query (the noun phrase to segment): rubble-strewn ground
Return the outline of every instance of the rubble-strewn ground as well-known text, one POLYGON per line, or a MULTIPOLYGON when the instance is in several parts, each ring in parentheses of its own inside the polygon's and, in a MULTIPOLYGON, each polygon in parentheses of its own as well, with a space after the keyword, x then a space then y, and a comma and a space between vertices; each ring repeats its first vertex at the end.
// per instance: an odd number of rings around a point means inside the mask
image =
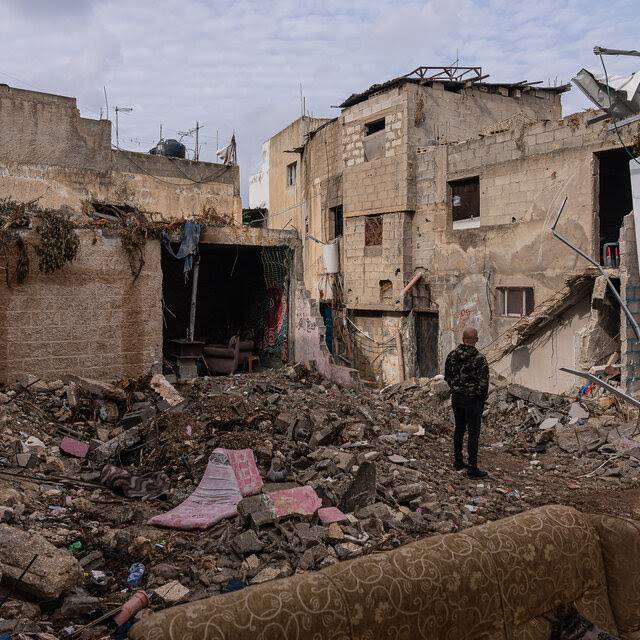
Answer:
POLYGON ((446 384, 440 380, 415 379, 385 390, 354 393, 326 382, 298 366, 256 374, 202 379, 176 386, 186 401, 172 408, 143 381, 128 381, 116 387, 78 380, 43 383, 29 376, 0 395, 0 544, 1 602, 26 563, 22 559, 38 553, 50 563, 50 575, 26 574, 18 589, 0 608, 0 633, 41 632, 57 636, 102 637, 115 631, 115 622, 99 617, 113 611, 137 590, 126 585, 128 567, 136 561, 146 565, 140 588, 150 593, 159 589, 141 615, 179 601, 199 599, 240 585, 316 569, 363 554, 381 552, 425 536, 451 532, 550 502, 640 518, 640 435, 636 435, 637 412, 624 407, 612 396, 582 401, 532 392, 516 385, 492 387, 483 424, 479 463, 492 474, 484 480, 471 480, 451 469, 452 420, 446 384), (146 520, 182 502, 196 488, 214 448, 252 448, 267 491, 309 484, 327 506, 341 507, 348 519, 325 526, 316 517, 295 516, 254 528, 240 514, 205 531, 180 531, 148 526, 146 520), (100 472, 106 461, 135 474, 164 471, 173 488, 159 500, 130 499, 100 484, 100 472), (68 455, 59 449, 63 437, 91 444, 86 457, 68 455), (125 448, 110 456, 103 443, 128 437, 125 448), (161 598, 162 586, 175 580, 182 584, 161 598), (82 569, 70 560, 69 547, 82 569))

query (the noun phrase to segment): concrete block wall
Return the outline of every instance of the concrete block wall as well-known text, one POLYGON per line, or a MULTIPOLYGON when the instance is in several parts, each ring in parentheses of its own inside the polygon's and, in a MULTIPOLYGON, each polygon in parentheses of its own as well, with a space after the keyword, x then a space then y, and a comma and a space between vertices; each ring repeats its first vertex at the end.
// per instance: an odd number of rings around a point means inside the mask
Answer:
POLYGON ((40 206, 56 208, 66 205, 79 210, 83 199, 127 200, 144 210, 162 215, 165 219, 188 218, 199 213, 203 207, 214 207, 221 216, 230 216, 240 223, 242 212, 239 185, 239 168, 211 163, 195 162, 111 149, 111 121, 81 118, 74 98, 23 90, 0 85, 0 176, 0 198, 10 197, 17 201, 29 201, 38 198, 40 206))
POLYGON ((406 84, 408 95, 407 119, 411 125, 409 142, 412 147, 427 146, 466 140, 487 127, 522 111, 536 120, 560 119, 562 113, 560 95, 553 92, 533 89, 525 92, 518 90, 505 90, 504 95, 493 89, 489 89, 479 86, 474 86, 454 92, 445 89, 444 85, 435 82, 431 85, 406 84), (422 98, 422 111, 424 118, 423 122, 416 123, 416 114, 420 98, 422 98))
POLYGON ((347 306, 352 307, 386 309, 404 308, 405 301, 401 300, 399 307, 395 303, 401 298, 400 293, 412 275, 411 245, 412 225, 412 212, 396 212, 383 215, 383 231, 382 246, 365 246, 365 216, 350 217, 345 219, 344 251, 345 255, 344 276, 344 284, 347 306), (380 299, 380 281, 392 281, 393 301, 382 303, 380 299))
POLYGON ((79 231, 81 245, 76 260, 52 275, 38 272, 36 252, 29 248, 30 272, 24 283, 18 285, 13 279, 9 289, 3 281, 0 285, 0 382, 9 383, 27 372, 47 380, 69 373, 107 380, 143 375, 162 360, 162 274, 160 264, 160 242, 148 240, 145 250, 145 264, 138 278, 133 280, 127 255, 122 249, 117 235, 107 232, 79 231))
POLYGON ((343 177, 343 204, 345 217, 367 213, 371 214, 411 209, 415 209, 415 202, 410 201, 409 176, 409 167, 407 155, 386 157, 352 167, 345 166, 343 177))
MULTIPOLYGON (((621 257, 620 280, 620 295, 634 317, 635 321, 640 324, 640 274, 637 256, 637 247, 633 214, 626 215, 620 233, 620 253, 621 257)), ((640 392, 640 343, 631 324, 621 308, 620 314, 621 332, 621 381, 623 388, 626 392, 634 395, 640 392)))

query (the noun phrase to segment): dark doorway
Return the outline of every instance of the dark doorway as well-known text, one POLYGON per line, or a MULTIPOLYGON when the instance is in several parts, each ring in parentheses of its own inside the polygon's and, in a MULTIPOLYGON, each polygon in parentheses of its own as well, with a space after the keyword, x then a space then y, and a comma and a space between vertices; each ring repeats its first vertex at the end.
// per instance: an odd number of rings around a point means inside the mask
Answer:
POLYGON ((438 373, 438 336, 439 328, 438 315, 434 313, 421 313, 415 312, 415 328, 417 353, 416 362, 416 375, 419 377, 431 377, 438 373))
POLYGON ((600 238, 599 249, 600 263, 609 266, 618 266, 618 262, 616 255, 617 245, 624 216, 631 212, 633 207, 632 200, 629 164, 629 156, 624 149, 616 149, 597 153, 599 172, 599 228, 600 238))
MULTIPOLYGON (((228 345, 232 337, 240 335, 242 340, 254 341, 253 352, 268 358, 265 350, 275 355, 271 338, 267 333, 274 333, 269 325, 274 305, 273 283, 268 289, 267 283, 274 279, 272 266, 269 259, 265 260, 264 248, 254 246, 199 244, 200 260, 194 338, 208 345, 228 345)), ((186 280, 183 271, 184 262, 175 258, 163 249, 162 256, 164 320, 163 351, 165 361, 172 362, 175 349, 172 340, 186 338, 189 321, 192 289, 192 274, 186 280)), ((284 291, 283 314, 287 314, 286 286, 284 291)), ((286 344, 280 350, 286 360, 286 344)))

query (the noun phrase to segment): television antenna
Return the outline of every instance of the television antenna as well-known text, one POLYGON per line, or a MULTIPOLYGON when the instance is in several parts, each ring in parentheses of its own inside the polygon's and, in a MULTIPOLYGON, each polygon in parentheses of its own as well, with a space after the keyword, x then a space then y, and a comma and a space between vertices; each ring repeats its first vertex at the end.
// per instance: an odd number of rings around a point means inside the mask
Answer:
POLYGON ((119 147, 119 134, 118 117, 118 113, 121 112, 129 112, 133 111, 133 108, 125 107, 119 107, 117 106, 113 109, 115 109, 116 119, 116 147, 120 148, 119 147))

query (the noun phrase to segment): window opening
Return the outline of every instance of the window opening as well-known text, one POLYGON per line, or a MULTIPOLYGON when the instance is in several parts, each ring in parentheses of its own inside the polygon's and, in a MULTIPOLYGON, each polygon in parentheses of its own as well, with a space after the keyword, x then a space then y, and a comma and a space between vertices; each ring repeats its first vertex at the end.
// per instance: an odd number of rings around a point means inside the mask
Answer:
POLYGON ((382 216, 369 216, 365 218, 365 246, 377 246, 382 245, 383 219, 382 216))
POLYGON ((518 317, 527 316, 533 312, 534 306, 534 292, 532 287, 500 287, 496 289, 496 314, 502 316, 518 317))
POLYGON ((380 296, 380 302, 389 302, 393 301, 393 286, 391 280, 379 280, 380 296))
POLYGON ((364 158, 366 162, 372 161, 386 156, 386 143, 385 118, 372 122, 365 125, 363 142, 364 158))
POLYGON ((607 266, 619 266, 619 248, 618 244, 623 218, 633 209, 629 163, 629 157, 624 149, 616 149, 597 153, 599 177, 599 191, 598 195, 599 211, 599 252, 600 264, 607 266))
POLYGON ((287 187, 296 185, 297 181, 297 161, 288 165, 287 166, 287 187))
POLYGON ((480 212, 479 193, 479 177, 474 177, 468 179, 450 182, 452 209, 452 221, 455 222, 479 219, 480 212))
POLYGON ((344 206, 340 205, 329 209, 333 223, 333 235, 331 239, 333 239, 343 236, 343 207, 344 206))
POLYGON ((385 120, 383 117, 382 119, 369 123, 365 125, 365 137, 381 131, 385 130, 385 120))

